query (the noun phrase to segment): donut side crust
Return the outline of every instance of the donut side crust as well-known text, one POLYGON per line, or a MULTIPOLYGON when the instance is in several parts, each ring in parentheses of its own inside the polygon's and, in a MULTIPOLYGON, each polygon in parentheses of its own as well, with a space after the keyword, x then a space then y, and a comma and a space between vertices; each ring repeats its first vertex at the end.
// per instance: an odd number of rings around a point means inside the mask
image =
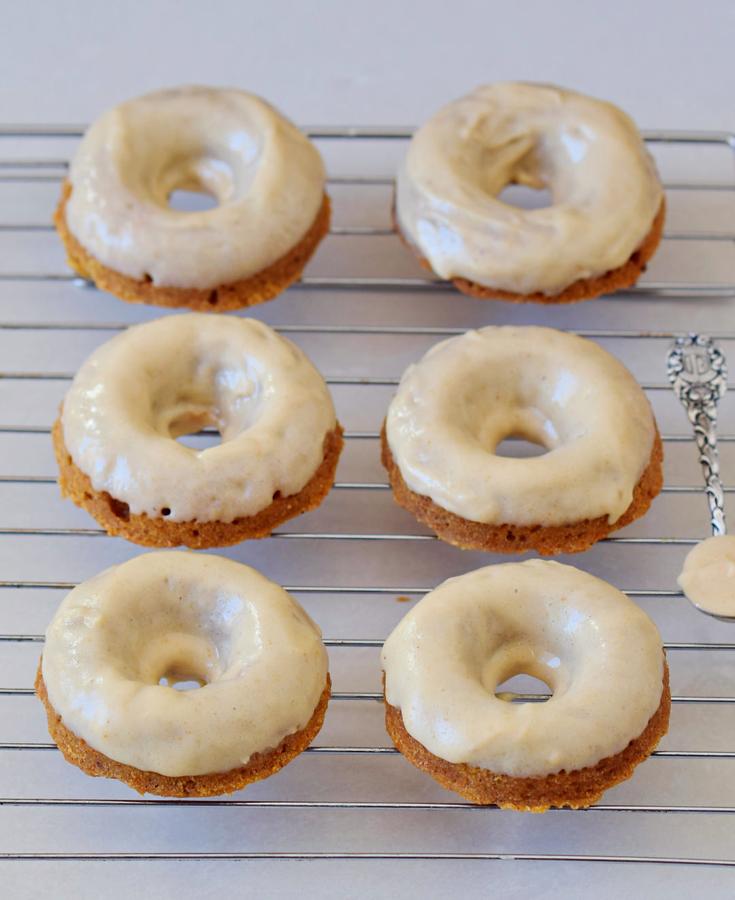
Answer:
POLYGON ((329 229, 331 214, 330 200, 326 192, 317 216, 306 233, 296 245, 279 259, 264 269, 244 279, 205 289, 171 287, 156 285, 150 280, 137 280, 107 267, 86 250, 71 232, 66 222, 65 209, 72 192, 72 185, 67 179, 62 186, 61 197, 53 217, 54 223, 65 248, 69 265, 81 277, 94 282, 96 286, 128 302, 151 304, 166 307, 184 307, 203 312, 225 312, 256 305, 273 299, 300 278, 304 268, 329 229))
POLYGON ((649 461, 634 490, 631 504, 617 521, 610 523, 607 516, 559 525, 541 525, 487 524, 466 519, 447 510, 435 503, 432 499, 411 490, 405 482, 388 444, 384 423, 381 432, 381 460, 388 473, 394 500, 435 532, 440 539, 461 548, 501 553, 517 553, 534 550, 543 556, 584 551, 601 539, 644 515, 663 487, 663 444, 657 427, 649 461))
POLYGON ((225 772, 190 776, 167 776, 144 770, 115 761, 92 747, 66 727, 48 698, 40 661, 35 681, 35 691, 46 710, 49 733, 66 760, 91 776, 112 778, 122 781, 141 794, 148 793, 166 797, 206 797, 232 793, 276 773, 310 745, 322 727, 331 692, 331 681, 328 673, 325 687, 311 718, 304 728, 286 737, 274 749, 254 754, 245 765, 225 772))
POLYGON ((671 702, 668 667, 664 659, 664 677, 660 704, 641 734, 629 742, 625 749, 619 753, 602 759, 594 766, 537 777, 515 777, 463 763, 450 763, 431 753, 406 730, 400 709, 386 703, 386 728, 396 748, 415 766, 428 774, 444 787, 454 791, 473 803, 483 805, 495 804, 499 807, 532 812, 544 812, 553 807, 586 808, 598 801, 604 792, 617 784, 630 778, 638 765, 650 756, 668 729, 671 702))
POLYGON ((288 496, 276 495, 270 505, 255 515, 237 518, 231 522, 170 521, 163 517, 154 519, 146 514, 134 514, 129 511, 128 504, 114 498, 107 491, 97 491, 86 474, 76 466, 66 447, 60 417, 52 428, 53 445, 59 469, 59 485, 62 497, 68 498, 92 515, 109 535, 122 537, 134 543, 148 547, 174 547, 182 544, 193 549, 227 546, 248 539, 268 537, 276 527, 289 519, 316 508, 321 504, 333 485, 337 465, 343 445, 343 430, 339 423, 324 438, 324 457, 309 481, 298 493, 288 496))
MULTIPOLYGON (((664 197, 648 233, 638 248, 623 265, 595 277, 576 280, 559 293, 551 295, 540 292, 523 294, 486 286, 460 277, 451 280, 455 287, 464 294, 481 299, 492 299, 520 303, 562 304, 594 299, 602 295, 622 291, 635 285, 656 251, 661 240, 665 218, 666 203, 664 197)), ((402 241, 418 258, 423 267, 433 272, 431 265, 409 238, 401 231, 394 209, 393 218, 395 227, 402 241)))

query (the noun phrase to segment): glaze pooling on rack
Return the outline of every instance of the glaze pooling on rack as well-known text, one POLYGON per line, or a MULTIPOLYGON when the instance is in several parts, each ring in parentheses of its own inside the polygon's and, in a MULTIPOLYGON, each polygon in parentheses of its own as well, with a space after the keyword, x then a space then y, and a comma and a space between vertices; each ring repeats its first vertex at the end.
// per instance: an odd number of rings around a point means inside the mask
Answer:
MULTIPOLYGON (((735 732, 728 717, 735 708, 735 685, 698 684, 686 675, 694 665, 704 673, 729 672, 735 642, 727 627, 706 620, 700 631, 670 630, 666 643, 674 679, 674 725, 692 715, 642 769, 633 788, 606 798, 586 815, 565 811, 532 825, 542 833, 582 825, 590 840, 572 836, 563 853, 525 837, 521 843, 500 825, 513 815, 454 802, 449 795, 426 793, 426 782, 397 775, 400 758, 379 726, 380 685, 363 677, 365 654, 372 654, 376 672, 379 637, 407 607, 394 601, 398 595, 415 600, 434 586, 421 572, 364 569, 351 578, 330 570, 328 561, 353 552, 379 560, 443 552, 430 535, 392 530, 370 534, 356 513, 354 526, 344 530, 329 521, 302 533, 284 529, 277 539, 241 548, 257 566, 260 555, 270 559, 270 574, 306 603, 319 605, 330 651, 339 662, 331 723, 318 745, 310 749, 294 779, 230 798, 195 804, 104 795, 107 787, 92 779, 74 781, 45 735, 24 724, 34 718, 28 660, 37 659, 43 626, 33 608, 40 602, 52 604, 75 584, 76 572, 58 566, 67 556, 92 570, 91 560, 113 546, 79 518, 62 528, 14 525, 0 511, 0 704, 0 754, 8 779, 0 790, 0 809, 32 817, 40 830, 48 817, 55 836, 31 849, 14 841, 10 827, 0 850, 0 861, 187 860, 473 860, 524 859, 583 864, 593 862, 733 866, 735 859, 722 842, 711 843, 735 814, 735 794, 729 788, 735 763, 735 732), (213 848, 197 819, 210 805, 218 816, 245 814, 251 828, 283 812, 285 837, 277 849, 250 844, 230 850, 213 848), (98 809, 112 827, 129 814, 144 832, 148 815, 168 814, 175 844, 100 844, 94 834, 98 809), (706 835, 692 853, 687 842, 641 840, 633 850, 615 837, 607 847, 595 841, 609 815, 622 830, 641 835, 644 821, 661 834, 682 815, 706 835), (13 563, 18 541, 31 552, 43 543, 56 548, 56 557, 40 568, 21 572, 13 563), (277 560, 284 554, 322 559, 322 570, 278 575, 277 560), (357 796, 338 774, 347 766, 364 780, 369 767, 371 790, 357 796), (433 819, 411 819, 408 827, 401 816, 440 817, 439 824, 453 822, 452 843, 433 839, 433 819), (324 847, 304 847, 311 831, 332 835, 324 847), (406 832, 395 847, 385 848, 380 832, 406 832), (701 791, 676 791, 682 774, 701 791), (4 611, 19 604, 28 614, 8 620, 4 611), (344 628, 338 615, 346 607, 357 610, 344 628), (359 618, 363 595, 370 596, 369 618, 359 618), (485 845, 478 849, 469 839, 480 830, 485 845), (358 723, 371 717, 376 724, 362 733, 358 723), (361 847, 350 846, 350 831, 359 836, 361 847), (340 816, 359 815, 343 828, 340 816), (65 841, 66 830, 80 842, 65 841), (694 744, 698 728, 705 736, 694 744)), ((603 316, 609 301, 598 301, 600 315, 571 321, 573 331, 594 339, 618 341, 633 354, 641 339, 656 339, 662 355, 675 334, 690 327, 676 311, 692 297, 711 311, 711 333, 722 340, 735 340, 735 326, 724 317, 735 291, 735 265, 721 284, 704 283, 698 276, 648 282, 621 298, 613 316, 603 316), (650 328, 630 320, 637 303, 651 303, 658 298, 671 298, 650 328)), ((129 324, 121 313, 97 320, 89 302, 96 292, 78 289, 63 266, 49 265, 41 252, 20 279, 0 274, 0 290, 58 291, 71 300, 68 311, 45 321, 30 307, 10 316, 0 312, 0 332, 13 340, 52 332, 54 341, 73 342, 87 330, 98 343, 129 324)), ((80 127, 0 127, 0 189, 55 191, 67 169, 57 143, 80 137, 80 127), (24 139, 28 156, 9 143, 24 139)), ((389 291, 401 310, 424 300, 451 306, 457 298, 445 285, 425 277, 384 277, 378 264, 370 277, 339 274, 307 275, 297 293, 278 302, 297 311, 305 296, 323 290, 354 304, 362 290, 379 299, 389 291)), ((367 324, 359 306, 345 324, 324 320, 276 322, 276 331, 324 340, 356 337, 369 349, 377 335, 398 341, 421 335, 436 341, 465 331, 461 314, 446 324, 429 324, 420 317, 367 324)), ((636 551, 651 557, 650 566, 670 565, 667 554, 682 555, 701 534, 672 539, 654 509, 649 515, 660 528, 649 537, 623 536, 600 547, 611 581, 636 551)), ((413 128, 311 128, 309 133, 328 147, 364 148, 370 159, 384 143, 401 150, 413 128)), ((51 379, 71 376, 69 368, 28 355, 22 366, 3 364, 0 381, 33 404, 34 391, 51 379)), ((379 357, 367 356, 370 364, 349 373, 332 371, 331 384, 348 391, 354 402, 395 385, 397 372, 380 370, 379 357)), ((636 579, 627 593, 645 606, 663 610, 672 624, 685 604, 671 579, 636 579)), ((393 239, 393 228, 353 217, 337 220, 331 240, 346 254, 353 239, 368 248, 393 239)), ((670 227, 666 240, 726 249, 735 238, 734 222, 703 222, 699 231, 687 221, 670 227)), ((385 200, 393 179, 360 162, 331 176, 328 183, 385 200)), ((731 134, 650 132, 645 135, 654 148, 734 149, 731 134)), ((735 202, 735 183, 705 170, 702 184, 681 172, 665 179, 667 190, 684 196, 699 191, 735 202)), ((30 505, 40 484, 53 485, 53 468, 9 466, 0 464, 0 488, 16 486, 30 505)), ((351 472, 338 478, 337 493, 355 506, 387 489, 381 475, 351 472)), ((0 240, 41 240, 51 231, 41 211, 27 222, 0 213, 0 240)), ((41 419, 27 422, 11 407, 0 414, 0 436, 46 440, 48 428, 41 419)), ((665 487, 666 494, 689 509, 704 502, 695 474, 665 487)), ((378 422, 348 424, 348 441, 356 447, 378 439, 378 422)), ((683 426, 663 428, 667 450, 693 441, 683 426)), ((723 406, 721 452, 735 441, 735 421, 723 406)), ((669 389, 658 374, 645 382, 656 403, 669 389)), ((485 303, 487 322, 508 314, 507 308, 485 303)), ((573 561, 586 568, 587 554, 573 561)))

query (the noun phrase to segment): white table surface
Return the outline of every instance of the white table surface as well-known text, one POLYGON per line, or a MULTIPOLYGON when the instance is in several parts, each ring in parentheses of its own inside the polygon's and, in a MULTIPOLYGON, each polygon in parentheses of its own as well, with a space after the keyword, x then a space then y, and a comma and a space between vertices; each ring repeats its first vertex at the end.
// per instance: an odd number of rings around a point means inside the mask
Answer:
MULTIPOLYGON (((733 129, 732 46, 735 35, 735 4, 728 2, 436 2, 216 2, 32 2, 5 4, 0 21, 0 122, 85 123, 114 102, 152 88, 186 82, 239 85, 264 94, 300 124, 416 124, 442 103, 482 81, 516 77, 565 84, 618 102, 645 128, 733 129)), ((730 816, 558 812, 542 817, 496 812, 349 811, 332 814, 292 811, 87 809, 0 807, 0 853, 21 849, 209 849, 492 850, 676 856, 733 856, 730 816)), ((618 897, 732 896, 735 874, 723 868, 673 865, 449 860, 30 862, 0 859, 0 895, 11 897, 220 897, 229 893, 256 897, 485 897, 618 897)), ((490 322, 540 322, 573 329, 712 330, 735 333, 734 300, 626 298, 552 310, 483 303, 449 294, 404 295, 296 290, 254 313, 271 324, 462 328, 490 322)), ((441 546, 346 542, 337 551, 298 540, 260 542, 226 551, 288 584, 427 585, 488 560, 441 546)), ((326 770, 313 754, 242 797, 451 801, 455 799, 395 757, 385 765, 338 757, 326 770)), ((76 580, 138 551, 110 538, 0 537, 0 579, 76 580)), ((0 322, 133 322, 160 314, 65 284, 0 280, 0 322)), ((605 797, 608 803, 735 805, 734 761, 685 762, 653 760, 633 780, 605 797)), ((396 376, 437 338, 428 335, 348 337, 304 333, 293 335, 327 374, 396 376)), ((0 756, 0 797, 131 798, 126 788, 85 778, 52 754, 0 756)), ((0 371, 70 372, 108 333, 0 331, 0 371)), ((600 546, 572 561, 626 588, 670 588, 685 548, 600 546)), ((368 592, 342 598, 318 594, 299 596, 330 637, 383 638, 407 606, 368 592)), ((419 272, 395 241, 330 238, 308 271, 315 277, 339 274, 414 276, 419 272)), ((360 527, 348 492, 335 491, 323 509, 294 523, 292 530, 417 532, 415 523, 375 490, 360 507, 360 527)), ((94 523, 45 486, 0 485, 0 527, 88 527, 94 523)), ((666 242, 646 279, 735 283, 733 246, 666 242)), ((666 747, 735 749, 735 709, 678 709, 666 747)), ((626 534, 702 538, 708 529, 704 499, 670 494, 626 534)), ((672 669, 679 694, 735 695, 732 654, 677 654, 672 669)), ((0 383, 0 424, 48 425, 65 383, 0 383)), ((661 597, 641 599, 668 641, 734 641, 733 630, 661 597)), ((0 273, 64 272, 63 256, 53 235, 5 235, 0 243, 0 273)), ((695 192, 670 198, 670 228, 735 230, 731 197, 695 192)), ((52 591, 9 591, 0 596, 0 633, 41 633, 60 596, 52 591)), ((334 704, 321 743, 386 743, 377 706, 334 704)), ((323 144, 330 171, 390 175, 401 146, 323 144)), ((51 475, 54 467, 45 435, 0 436, 0 473, 51 475)), ((660 156, 665 178, 732 181, 732 161, 724 150, 706 159, 678 150, 660 156)), ((34 697, 0 698, 0 740, 47 741, 34 697)), ((603 339, 645 383, 662 383, 666 340, 603 339)), ((337 402, 353 430, 374 430, 392 390, 334 387, 337 402)), ((0 192, 0 221, 46 222, 58 185, 0 192)), ((369 194, 335 191, 337 223, 386 225, 388 189, 369 194)), ((375 651, 334 651, 337 690, 377 690, 375 651)), ((29 685, 39 645, 0 645, 0 687, 29 685)), ((341 481, 382 481, 372 441, 352 443, 339 470, 341 481)), ((667 444, 667 482, 675 486, 696 485, 700 477, 691 445, 667 444)), ((684 436, 687 425, 670 394, 654 390, 651 394, 663 431, 684 436)), ((735 442, 723 448, 725 479, 735 483, 735 442)), ((735 435, 735 404, 729 396, 723 408, 723 429, 735 435)), ((60 142, 51 155, 68 155, 70 146, 60 142)), ((22 152, 47 154, 31 141, 22 152)), ((735 361, 735 340, 722 343, 735 361)))
POLYGON ((732 51, 735 34, 735 5, 727 0, 521 0, 342 0, 239 2, 232 0, 157 0, 102 3, 91 0, 26 0, 3 4, 0 32, 0 118, 6 121, 87 121, 112 103, 160 86, 196 82, 245 86, 268 97, 299 123, 413 124, 423 120, 442 103, 481 82, 503 79, 541 80, 574 87, 619 103, 645 127, 726 128, 734 125, 732 51))

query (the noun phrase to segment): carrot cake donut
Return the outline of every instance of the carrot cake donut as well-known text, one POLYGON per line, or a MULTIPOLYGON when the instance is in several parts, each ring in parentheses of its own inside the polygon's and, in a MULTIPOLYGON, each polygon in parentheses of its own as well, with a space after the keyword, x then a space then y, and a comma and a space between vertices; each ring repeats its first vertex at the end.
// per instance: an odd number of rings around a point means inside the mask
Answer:
POLYGON ((644 514, 662 487, 662 444, 648 399, 627 369, 597 344, 574 335, 542 327, 491 326, 441 342, 405 372, 387 414, 382 434, 382 457, 397 502, 446 541, 460 547, 506 553, 535 550, 543 555, 581 551, 644 514), (545 447, 546 454, 530 458, 511 458, 495 452, 503 440, 516 436, 545 447))
POLYGON ((451 280, 460 291, 480 298, 557 303, 583 300, 634 286, 661 239, 665 207, 663 191, 653 162, 632 120, 612 104, 546 84, 500 83, 480 87, 443 108, 415 133, 396 180, 395 217, 398 231, 427 267, 443 279, 451 280), (523 209, 500 200, 501 191, 511 183, 550 191, 551 204, 543 208, 523 209))
POLYGON ((120 779, 139 792, 182 798, 230 793, 278 771, 310 744, 322 726, 330 692, 327 655, 318 627, 290 595, 252 568, 221 557, 172 551, 146 554, 107 570, 73 589, 61 604, 48 629, 35 689, 46 709, 50 734, 67 760, 90 775, 120 779), (176 690, 188 681, 193 689, 176 690))
POLYGON ((297 279, 329 227, 330 210, 321 155, 304 134, 261 98, 240 90, 195 86, 159 91, 122 103, 102 115, 87 131, 74 156, 54 219, 71 267, 82 276, 126 301, 220 312, 261 303, 278 295, 297 279), (216 208, 196 212, 171 209, 168 198, 178 189, 210 194, 217 202, 216 208))
POLYGON ((127 329, 98 348, 80 368, 65 398, 53 431, 61 492, 90 513, 110 533, 145 546, 167 547, 182 544, 195 548, 229 545, 247 538, 265 537, 284 521, 318 506, 331 488, 343 441, 333 402, 323 378, 299 348, 260 321, 193 313, 160 319, 127 329), (220 444, 198 450, 177 441, 178 437, 214 426, 222 437, 220 444))
POLYGON ((604 791, 631 776, 636 766, 651 754, 668 727, 670 700, 667 665, 657 627, 630 599, 609 584, 575 568, 548 561, 534 560, 491 566, 446 581, 423 598, 401 621, 383 646, 383 659, 387 730, 400 753, 435 780, 474 803, 539 812, 552 807, 586 807, 597 801, 604 791), (507 680, 523 673, 545 681, 552 694, 546 702, 517 702, 497 689, 507 680))

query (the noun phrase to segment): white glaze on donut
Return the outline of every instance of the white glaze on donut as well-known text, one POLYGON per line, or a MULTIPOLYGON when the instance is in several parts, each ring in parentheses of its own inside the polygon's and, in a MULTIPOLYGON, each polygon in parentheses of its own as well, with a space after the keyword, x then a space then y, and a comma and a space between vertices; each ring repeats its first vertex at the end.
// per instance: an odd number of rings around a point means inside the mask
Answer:
POLYGON ((298 244, 313 223, 323 202, 325 173, 321 157, 307 137, 265 101, 244 91, 193 86, 155 92, 126 102, 106 112, 89 128, 76 152, 70 170, 72 193, 66 208, 67 226, 83 247, 105 266, 137 280, 150 277, 155 285, 204 290, 246 278, 268 267, 298 244), (203 190, 217 199, 217 208, 198 212, 177 211, 169 207, 169 195, 176 189, 203 190))
POLYGON ((489 524, 558 525, 605 516, 614 523, 630 505, 635 487, 650 460, 655 434, 655 423, 648 399, 626 368, 610 354, 592 341, 552 329, 528 326, 488 327, 439 343, 404 373, 386 418, 386 433, 391 452, 408 487, 449 511, 470 520, 489 524), (496 446, 512 435, 545 445, 547 454, 527 459, 496 456, 496 446))
POLYGON ((416 132, 397 177, 396 212, 400 228, 442 278, 463 277, 475 283, 523 294, 534 292, 556 295, 578 279, 595 277, 624 264, 644 240, 662 203, 662 190, 655 168, 633 122, 614 105, 552 86, 522 83, 500 83, 484 86, 444 107, 416 132), (551 191, 553 205, 528 211, 503 202, 497 197, 510 182, 551 191))
POLYGON ((296 346, 257 320, 194 313, 167 317, 129 328, 99 347, 80 368, 64 400, 62 418, 64 442, 76 466, 89 477, 94 488, 130 505, 130 512, 173 521, 232 522, 235 518, 254 515, 271 504, 276 491, 287 497, 303 489, 324 459, 324 438, 336 425, 334 406, 322 376, 296 346), (207 426, 219 428, 222 443, 197 451, 174 439, 207 426))
POLYGON ((531 560, 483 568, 448 580, 424 597, 403 619, 385 643, 382 655, 387 703, 400 709, 407 732, 437 756, 452 763, 466 763, 513 776, 541 776, 590 766, 621 751, 642 732, 662 701, 663 659, 661 639, 653 622, 627 597, 611 585, 573 567, 547 561, 531 560), (512 703, 496 696, 497 685, 517 674, 530 674, 547 682, 554 696, 544 703, 512 703))
POLYGON ((41 669, 50 702, 68 729, 98 751, 119 762, 172 777, 229 771, 246 763, 253 754, 271 749, 308 723, 326 686, 328 660, 319 628, 283 589, 251 568, 222 557, 188 552, 147 553, 107 570, 76 587, 61 604, 47 631, 41 669), (183 692, 158 682, 161 678, 199 680, 204 686, 183 692))
POLYGON ((682 571, 678 578, 678 583, 690 601, 701 610, 714 615, 735 616, 735 536, 726 535, 712 537, 698 544, 690 551, 685 559, 682 571))

